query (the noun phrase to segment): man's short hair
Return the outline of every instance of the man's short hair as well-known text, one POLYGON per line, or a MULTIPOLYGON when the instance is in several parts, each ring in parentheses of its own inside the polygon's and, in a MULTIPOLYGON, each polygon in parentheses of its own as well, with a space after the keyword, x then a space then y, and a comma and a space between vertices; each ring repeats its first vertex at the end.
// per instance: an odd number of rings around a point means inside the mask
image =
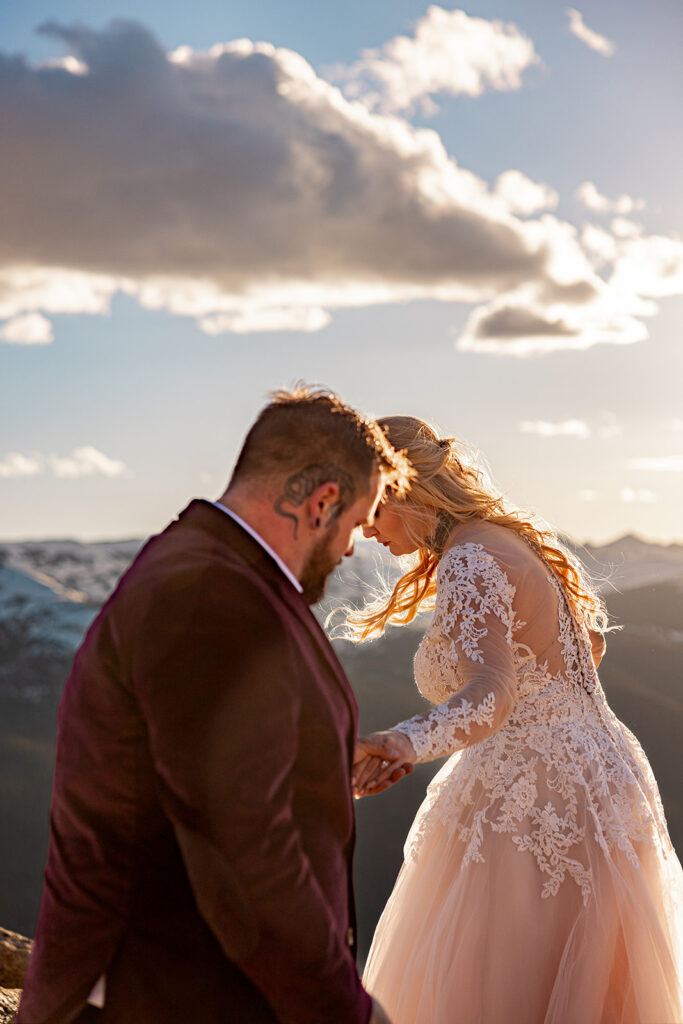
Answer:
POLYGON ((361 493, 367 492, 374 469, 378 471, 386 485, 399 493, 406 493, 413 472, 404 453, 395 451, 377 423, 364 417, 327 388, 299 383, 290 390, 282 389, 275 391, 249 431, 237 460, 230 484, 285 479, 292 491, 290 498, 296 505, 308 495, 297 491, 311 490, 325 482, 336 482, 340 485, 339 513, 352 504, 361 493))

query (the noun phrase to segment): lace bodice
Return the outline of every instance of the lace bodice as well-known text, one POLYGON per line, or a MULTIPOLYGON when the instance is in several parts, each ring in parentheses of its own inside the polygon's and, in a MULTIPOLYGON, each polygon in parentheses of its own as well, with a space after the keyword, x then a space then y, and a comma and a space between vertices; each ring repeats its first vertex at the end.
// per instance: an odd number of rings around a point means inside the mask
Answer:
POLYGON ((543 895, 555 894, 567 874, 575 879, 587 900, 591 890, 591 869, 579 851, 589 826, 605 850, 615 845, 636 861, 635 843, 652 838, 652 808, 662 809, 649 766, 634 738, 609 710, 593 661, 590 636, 583 621, 575 616, 556 577, 537 552, 511 531, 493 524, 480 523, 461 528, 457 543, 446 551, 438 566, 435 616, 414 657, 417 688, 436 706, 393 727, 410 738, 420 762, 455 754, 430 787, 424 812, 408 846, 415 852, 419 848, 421 832, 437 823, 451 825, 468 845, 466 858, 481 859, 484 828, 510 833, 518 849, 533 852, 545 876, 543 895), (447 784, 455 763, 459 764, 457 792, 447 784))

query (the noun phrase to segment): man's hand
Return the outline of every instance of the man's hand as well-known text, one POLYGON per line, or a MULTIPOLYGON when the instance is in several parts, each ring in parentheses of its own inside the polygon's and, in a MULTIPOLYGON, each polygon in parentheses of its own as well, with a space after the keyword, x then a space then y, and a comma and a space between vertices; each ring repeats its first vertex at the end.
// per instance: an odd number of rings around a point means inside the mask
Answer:
MULTIPOLYGON (((354 784, 354 797, 359 798, 364 796, 377 795, 393 785, 406 775, 412 773, 414 766, 408 762, 391 768, 391 774, 380 782, 368 782, 361 788, 354 784)), ((368 774, 373 778, 382 776, 384 773, 383 760, 374 757, 364 759, 355 765, 354 771, 359 773, 368 774)))
POLYGON ((390 1018, 389 1018, 384 1010, 377 1000, 373 998, 373 1007, 370 1019, 368 1024, 391 1024, 390 1018))
POLYGON ((400 732, 390 730, 374 733, 366 737, 358 737, 354 759, 353 778, 354 793, 356 797, 375 795, 383 791, 412 771, 416 755, 410 740, 400 732))

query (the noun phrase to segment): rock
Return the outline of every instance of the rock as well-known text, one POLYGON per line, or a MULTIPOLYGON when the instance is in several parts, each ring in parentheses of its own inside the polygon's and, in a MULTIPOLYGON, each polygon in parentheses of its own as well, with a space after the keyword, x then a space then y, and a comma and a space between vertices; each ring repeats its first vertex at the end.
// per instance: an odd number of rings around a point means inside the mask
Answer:
POLYGON ((21 989, 27 969, 33 945, 32 941, 23 936, 0 927, 0 989, 21 989))
POLYGON ((14 1017, 20 1001, 21 991, 33 944, 28 938, 0 927, 0 1024, 10 1024, 14 1017))
POLYGON ((21 992, 20 988, 9 989, 0 987, 0 1024, 10 1024, 18 1008, 21 992))

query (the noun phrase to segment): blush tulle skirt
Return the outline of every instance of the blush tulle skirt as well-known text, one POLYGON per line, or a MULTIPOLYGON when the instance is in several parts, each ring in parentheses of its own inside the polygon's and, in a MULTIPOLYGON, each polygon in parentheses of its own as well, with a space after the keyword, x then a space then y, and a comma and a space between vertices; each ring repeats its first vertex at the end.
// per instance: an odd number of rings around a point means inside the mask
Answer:
MULTIPOLYGON (((426 831, 419 812, 406 846, 406 858, 376 931, 363 978, 367 989, 380 1000, 394 1024, 677 1024, 682 1021, 682 954, 683 872, 665 831, 660 841, 639 845, 637 866, 620 850, 607 852, 590 839, 584 842, 580 857, 592 876, 591 892, 588 898, 572 878, 566 877, 556 893, 541 897, 543 877, 534 854, 518 849, 509 835, 487 830, 480 849, 483 860, 465 860, 465 845, 452 827, 440 826, 431 813, 426 831), (413 837, 420 832, 420 841, 413 853, 413 837)), ((450 786, 457 785, 457 770, 450 779, 450 786)))

